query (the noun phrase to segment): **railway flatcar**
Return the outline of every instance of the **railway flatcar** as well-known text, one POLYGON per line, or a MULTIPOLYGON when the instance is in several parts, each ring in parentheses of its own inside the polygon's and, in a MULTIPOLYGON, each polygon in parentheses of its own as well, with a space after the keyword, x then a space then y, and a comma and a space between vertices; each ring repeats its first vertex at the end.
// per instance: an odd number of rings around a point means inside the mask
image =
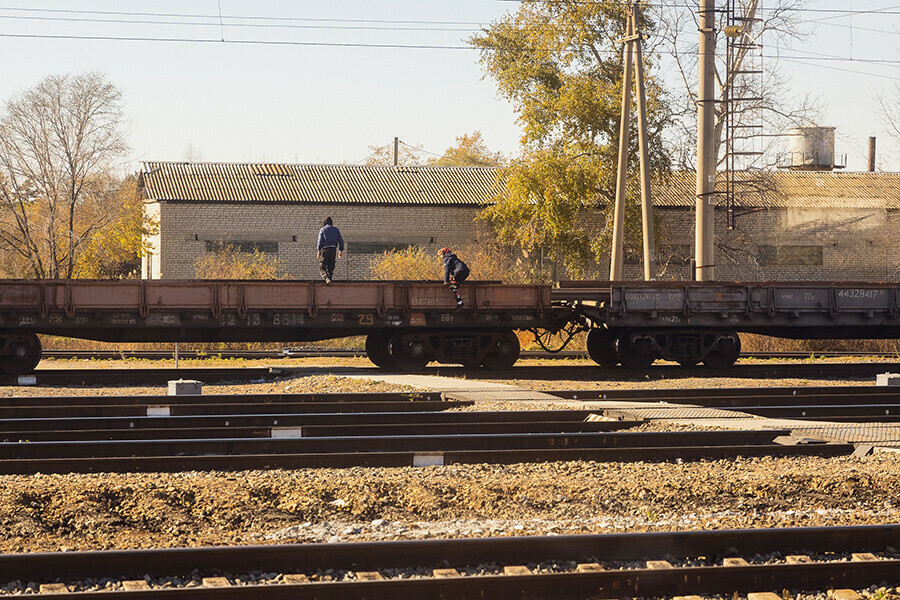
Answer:
POLYGON ((467 283, 461 290, 465 309, 457 310, 455 299, 444 286, 433 282, 346 282, 329 284, 297 281, 200 281, 132 280, 112 281, 66 280, 0 280, 0 370, 10 375, 31 372, 40 361, 41 347, 37 333, 112 342, 136 342, 309 341, 365 335, 367 355, 378 366, 409 371, 420 370, 429 360, 506 370, 519 358, 519 344, 515 329, 556 328, 560 314, 552 310, 549 286, 467 283))
POLYGON ((556 286, 468 282, 461 290, 465 307, 457 311, 455 300, 445 287, 435 282, 374 282, 352 281, 329 284, 297 281, 37 280, 0 280, 0 371, 9 374, 26 374, 36 367, 42 354, 38 333, 113 342, 313 341, 365 334, 367 355, 380 368, 417 371, 431 361, 500 370, 511 367, 520 355, 516 330, 531 330, 537 334, 588 330, 587 349, 592 359, 600 365, 644 369, 660 358, 691 366, 702 363, 714 369, 731 366, 740 354, 740 333, 753 333, 799 339, 900 338, 900 283, 816 282, 780 283, 708 282, 563 282, 556 286))
POLYGON ((594 361, 605 366, 621 365, 633 369, 644 369, 660 358, 691 366, 703 363, 712 368, 723 368, 732 365, 741 353, 740 333, 752 333, 792 339, 900 339, 900 283, 826 282, 788 282, 766 283, 718 282, 563 282, 553 293, 554 303, 573 308, 591 325, 587 339, 587 350, 594 361))

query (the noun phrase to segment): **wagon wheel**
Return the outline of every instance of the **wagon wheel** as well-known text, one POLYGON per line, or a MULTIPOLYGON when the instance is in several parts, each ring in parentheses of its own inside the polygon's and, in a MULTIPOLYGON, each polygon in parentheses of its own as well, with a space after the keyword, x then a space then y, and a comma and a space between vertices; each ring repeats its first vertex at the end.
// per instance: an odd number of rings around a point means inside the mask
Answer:
POLYGON ((520 352, 520 344, 517 336, 511 331, 505 331, 497 337, 499 337, 487 354, 482 358, 482 365, 486 368, 493 371, 500 371, 512 368, 518 359, 520 352))
POLYGON ((724 369, 732 366, 738 358, 740 354, 741 346, 740 339, 736 332, 730 332, 719 337, 714 346, 703 359, 704 364, 714 369, 724 369))
POLYGON ((19 375, 32 372, 41 359, 41 344, 39 339, 35 334, 28 332, 12 332, 5 335, 9 354, 0 358, 0 372, 12 375, 19 375))
POLYGON ((593 328, 587 333, 586 345, 588 354, 591 359, 598 364, 604 367, 615 367, 618 363, 618 357, 616 353, 616 339, 614 334, 607 329, 601 328, 593 328))
POLYGON ((424 343, 414 337, 407 336, 402 332, 397 332, 391 338, 389 344, 389 357, 399 370, 406 372, 415 372, 423 370, 429 361, 425 345, 424 343))
POLYGON ((390 342, 393 332, 387 331, 380 331, 369 334, 366 339, 365 348, 367 356, 371 362, 380 368, 387 370, 395 370, 398 368, 391 357, 390 352, 390 342))
POLYGON ((619 361, 624 368, 635 370, 641 370, 649 367, 654 362, 655 358, 651 341, 646 338, 640 338, 634 341, 631 340, 631 336, 626 332, 619 336, 617 342, 617 353, 619 361))

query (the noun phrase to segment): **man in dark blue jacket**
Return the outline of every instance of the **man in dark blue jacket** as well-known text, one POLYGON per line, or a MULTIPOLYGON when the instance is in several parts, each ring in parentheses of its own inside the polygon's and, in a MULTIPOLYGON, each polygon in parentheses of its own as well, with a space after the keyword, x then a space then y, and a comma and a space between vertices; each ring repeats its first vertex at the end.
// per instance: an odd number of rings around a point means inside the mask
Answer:
POLYGON ((335 266, 336 256, 341 258, 344 250, 344 243, 339 229, 333 226, 333 221, 331 217, 327 217, 324 221, 318 236, 317 250, 320 272, 326 283, 332 283, 335 266))
POLYGON ((438 251, 439 256, 442 258, 444 267, 444 283, 449 285, 451 291, 455 298, 457 306, 457 310, 461 309, 463 305, 463 301, 458 292, 459 284, 469 276, 470 272, 466 264, 457 257, 450 248, 445 247, 438 251))

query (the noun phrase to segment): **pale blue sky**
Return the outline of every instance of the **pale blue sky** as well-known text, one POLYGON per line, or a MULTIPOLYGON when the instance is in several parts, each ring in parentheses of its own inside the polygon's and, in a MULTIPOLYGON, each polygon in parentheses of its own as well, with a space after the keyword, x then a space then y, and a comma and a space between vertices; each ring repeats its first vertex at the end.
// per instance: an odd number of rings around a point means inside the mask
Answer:
MULTIPOLYGON (((257 0, 152 0, 0 0, 0 51, 5 58, 0 79, 0 99, 5 99, 51 74, 99 70, 124 91, 134 160, 183 160, 188 146, 208 161, 358 162, 368 156, 368 145, 390 143, 394 136, 439 154, 459 135, 480 129, 490 149, 516 154, 519 132, 511 106, 498 98, 492 81, 484 79, 474 50, 358 47, 350 44, 415 45, 459 47, 472 30, 516 8, 516 3, 502 0, 379 0, 333 0, 329 2, 257 0), (222 35, 231 43, 28 38, 15 35, 221 39, 222 35), (233 43, 239 40, 270 40, 287 44, 233 43), (106 11, 110 14, 38 11, 106 11), (310 42, 337 44, 324 46, 301 45, 310 42), (220 3, 224 28, 217 22, 220 3), (247 22, 271 27, 237 26, 247 22), (154 21, 98 23, 100 19, 115 21, 154 21)), ((810 39, 783 54, 855 58, 855 63, 817 57, 813 62, 781 62, 797 94, 819 95, 826 110, 821 124, 837 126, 837 153, 847 153, 851 170, 864 169, 867 137, 878 134, 882 168, 900 170, 900 151, 890 145, 875 117, 874 93, 895 86, 900 80, 900 0, 811 0, 801 18, 819 23, 810 39), (820 10, 867 10, 893 8, 893 14, 847 16, 820 10), (896 61, 888 64, 863 62, 870 59, 896 61)))

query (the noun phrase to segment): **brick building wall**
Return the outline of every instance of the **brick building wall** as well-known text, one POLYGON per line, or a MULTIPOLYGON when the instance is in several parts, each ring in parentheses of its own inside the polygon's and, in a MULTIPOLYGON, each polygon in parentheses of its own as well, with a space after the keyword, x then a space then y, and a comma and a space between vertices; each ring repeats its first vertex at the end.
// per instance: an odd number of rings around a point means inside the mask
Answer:
MULTIPOLYGON (((399 206, 198 204, 148 203, 146 212, 160 221, 160 235, 150 239, 153 253, 144 259, 143 276, 153 278, 195 278, 194 264, 215 242, 275 243, 282 274, 301 280, 319 279, 315 250, 317 233, 325 216, 331 216, 341 231, 347 246, 344 258, 338 260, 336 274, 339 279, 368 279, 372 258, 389 248, 416 245, 431 253, 444 246, 459 247, 473 243, 483 226, 474 221, 480 209, 469 206, 399 206)), ((734 231, 726 227, 724 210, 716 213, 716 279, 749 281, 782 280, 896 280, 900 274, 900 212, 883 209, 778 209, 764 210, 739 217, 734 231)), ((657 278, 663 280, 690 280, 694 237, 694 212, 687 208, 658 208, 655 212, 657 223, 657 278)), ((626 279, 642 279, 641 248, 630 248, 624 271, 626 279)), ((609 276, 608 258, 598 264, 594 275, 602 280, 609 276)))
MULTIPOLYGON (((498 190, 497 169, 482 167, 373 167, 346 165, 294 165, 243 163, 145 163, 142 173, 148 218, 158 218, 160 233, 147 239, 153 252, 143 262, 143 276, 155 278, 194 278, 196 261, 220 242, 237 243, 251 250, 254 245, 278 258, 283 274, 298 279, 319 279, 315 253, 316 236, 324 217, 331 216, 342 232, 348 247, 335 272, 338 279, 368 279, 373 256, 390 249, 416 245, 431 253, 442 246, 461 247, 475 242, 484 225, 474 222, 482 204, 491 200, 498 190)), ((727 227, 725 210, 716 210, 715 280, 896 280, 900 274, 900 252, 895 241, 900 239, 900 173, 771 172, 757 191, 736 201, 740 214, 733 230, 727 227)), ((690 173, 679 173, 652 188, 656 226, 657 279, 690 280, 693 250, 695 177, 690 173)), ((641 249, 626 246, 625 279, 642 279, 641 249)), ((600 260, 588 277, 608 278, 609 257, 600 260)), ((597 212, 593 230, 601 233, 606 226, 604 216, 597 212)), ((558 280, 566 277, 559 268, 552 270, 558 280)))
POLYGON ((155 267, 153 278, 179 279, 195 277, 195 261, 217 243, 248 242, 278 258, 281 274, 295 279, 312 280, 320 278, 316 257, 317 234, 325 217, 331 216, 341 232, 346 245, 344 257, 337 261, 335 279, 368 279, 370 263, 376 255, 391 248, 416 245, 431 253, 444 246, 458 246, 471 243, 476 237, 477 225, 474 220, 479 208, 471 206, 416 206, 265 204, 148 203, 159 208, 160 232, 158 255, 149 260, 155 267))
MULTIPOLYGON (((811 280, 815 281, 840 280, 879 281, 896 280, 900 274, 900 213, 885 208, 775 208, 758 211, 738 217, 735 229, 728 230, 724 211, 716 211, 715 279, 722 281, 811 280)), ((691 278, 691 258, 694 241, 694 212, 680 207, 655 210, 660 238, 657 242, 657 279, 686 280, 691 278)), ((643 278, 641 260, 625 263, 625 274, 628 279, 643 278)))

